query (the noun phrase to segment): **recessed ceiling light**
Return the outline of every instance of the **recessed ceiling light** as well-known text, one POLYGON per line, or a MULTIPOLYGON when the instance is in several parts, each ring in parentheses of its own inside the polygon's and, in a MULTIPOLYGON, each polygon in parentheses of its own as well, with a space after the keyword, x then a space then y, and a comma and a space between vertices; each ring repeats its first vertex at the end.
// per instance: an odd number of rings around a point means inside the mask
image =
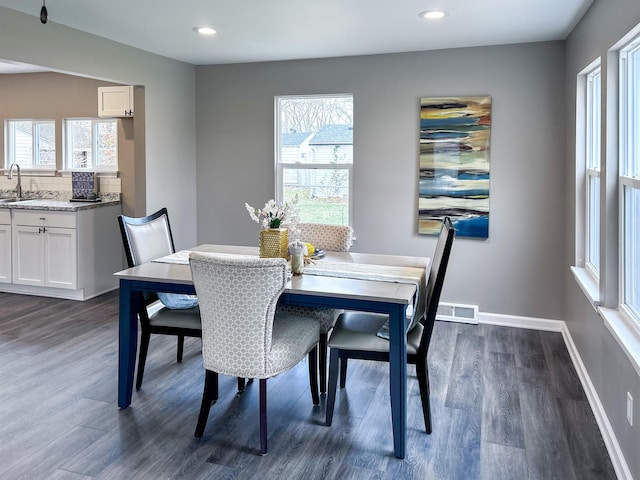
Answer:
POLYGON ((430 11, 425 11, 420 13, 419 16, 424 18, 427 19, 440 19, 446 16, 447 14, 446 12, 438 10, 428 10, 430 11))
POLYGON ((199 27, 194 27, 193 30, 199 34, 204 35, 213 35, 217 33, 215 29, 214 29, 210 27, 203 26, 199 27))

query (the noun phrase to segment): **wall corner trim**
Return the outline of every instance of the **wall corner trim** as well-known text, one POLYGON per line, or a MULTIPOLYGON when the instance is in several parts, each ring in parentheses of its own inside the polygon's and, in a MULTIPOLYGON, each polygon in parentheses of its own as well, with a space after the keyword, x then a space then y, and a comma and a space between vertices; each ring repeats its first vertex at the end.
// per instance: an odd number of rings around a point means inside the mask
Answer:
POLYGON ((561 333, 590 405, 612 462, 618 480, 634 480, 625 458, 606 413, 570 333, 565 321, 487 313, 479 313, 479 323, 492 325, 560 332, 561 333))

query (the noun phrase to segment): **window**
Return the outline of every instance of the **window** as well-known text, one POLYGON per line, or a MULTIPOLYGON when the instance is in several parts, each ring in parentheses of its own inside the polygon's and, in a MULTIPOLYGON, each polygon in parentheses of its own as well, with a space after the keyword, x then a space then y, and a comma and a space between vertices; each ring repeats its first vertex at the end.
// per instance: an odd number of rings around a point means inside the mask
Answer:
POLYGON ((600 270, 600 183, 601 149, 601 69, 598 67, 587 75, 586 96, 586 143, 585 147, 586 157, 586 220, 585 265, 592 274, 597 278, 600 270))
POLYGON ((65 159, 65 168, 69 170, 114 171, 118 169, 117 120, 86 119, 65 119, 66 144, 65 159))
POLYGON ((636 37, 633 41, 623 48, 620 53, 620 158, 619 173, 621 246, 620 257, 621 272, 620 279, 620 303, 623 310, 640 322, 640 255, 638 251, 640 243, 640 37, 636 37))
POLYGON ((291 200, 297 195, 299 214, 301 222, 349 225, 351 221, 351 195, 353 155, 353 95, 322 95, 320 96, 288 96, 276 97, 276 197, 278 201, 291 200))
POLYGON ((55 124, 54 120, 41 120, 22 119, 18 120, 6 120, 6 135, 7 143, 6 148, 5 165, 6 169, 15 162, 23 169, 55 169, 56 165, 55 124))

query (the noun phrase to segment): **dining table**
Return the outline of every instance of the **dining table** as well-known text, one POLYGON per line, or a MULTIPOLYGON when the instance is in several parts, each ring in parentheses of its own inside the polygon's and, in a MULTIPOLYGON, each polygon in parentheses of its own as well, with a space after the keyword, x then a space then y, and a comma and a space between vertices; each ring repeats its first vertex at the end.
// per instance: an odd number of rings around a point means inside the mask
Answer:
MULTIPOLYGON (((282 304, 373 312, 389 315, 389 330, 390 352, 389 362, 392 423, 395 457, 402 459, 406 453, 407 386, 406 349, 407 308, 414 308, 420 285, 379 274, 382 269, 418 269, 424 272, 424 282, 428 281, 429 257, 342 252, 326 252, 324 258, 313 261, 319 267, 340 264, 344 265, 343 273, 338 275, 310 266, 302 275, 294 275, 288 280, 280 299, 282 304), (366 270, 369 265, 374 274, 367 276, 361 273, 366 270)), ((131 405, 138 337, 138 314, 142 292, 160 292, 194 294, 195 290, 188 261, 188 253, 192 251, 221 254, 259 256, 258 247, 204 244, 178 253, 165 259, 159 259, 114 273, 119 280, 119 352, 118 375, 118 406, 124 409, 131 405)))

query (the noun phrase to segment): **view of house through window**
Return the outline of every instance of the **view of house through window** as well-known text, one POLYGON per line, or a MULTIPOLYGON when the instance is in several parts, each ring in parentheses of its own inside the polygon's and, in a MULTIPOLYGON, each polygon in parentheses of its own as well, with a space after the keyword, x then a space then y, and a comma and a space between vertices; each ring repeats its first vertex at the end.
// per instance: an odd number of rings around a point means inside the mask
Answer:
POLYGON ((290 200, 297 196, 300 222, 350 225, 352 172, 353 156, 353 95, 319 95, 317 96, 284 96, 276 98, 276 161, 277 201, 290 200))
POLYGON ((51 120, 41 120, 22 119, 18 120, 7 120, 6 128, 7 154, 5 158, 5 169, 15 162, 23 169, 55 169, 56 165, 55 148, 55 122, 51 120))
POLYGON ((66 144, 65 155, 65 169, 72 170, 115 171, 118 167, 117 132, 117 120, 84 119, 65 119, 66 144))

